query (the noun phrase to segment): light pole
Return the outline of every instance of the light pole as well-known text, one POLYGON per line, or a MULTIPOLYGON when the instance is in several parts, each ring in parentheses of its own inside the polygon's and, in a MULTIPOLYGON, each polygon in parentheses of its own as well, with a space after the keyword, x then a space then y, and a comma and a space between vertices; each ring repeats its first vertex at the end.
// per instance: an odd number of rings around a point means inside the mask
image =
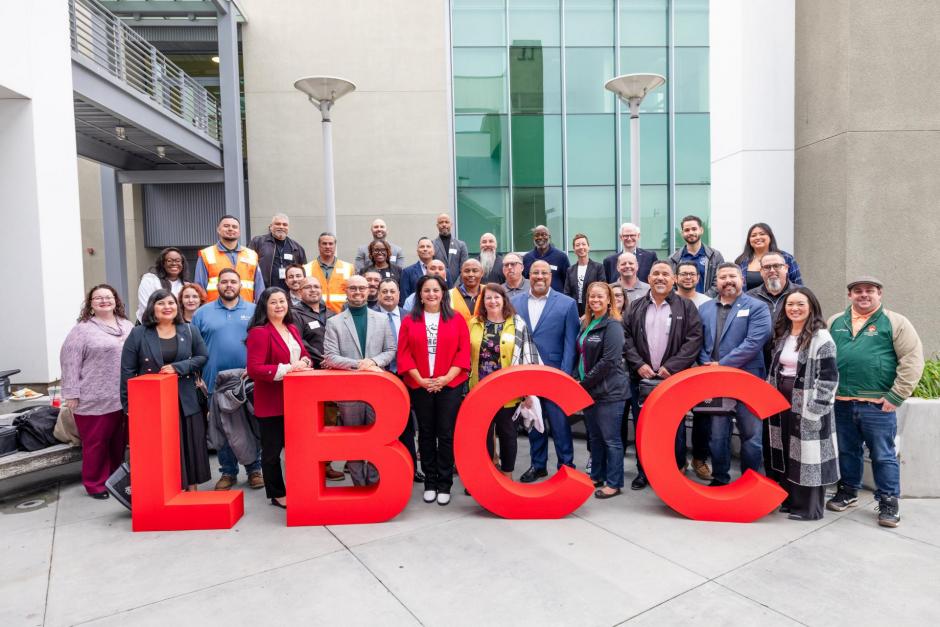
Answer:
POLYGON ((318 107, 322 117, 325 204, 326 218, 326 231, 336 234, 336 219, 332 141, 331 118, 331 110, 336 100, 356 90, 356 85, 346 79, 329 76, 312 76, 301 78, 294 82, 294 87, 307 95, 311 103, 318 107))
POLYGON ((651 91, 664 84, 667 80, 661 75, 655 74, 636 73, 619 76, 609 80, 604 85, 605 89, 616 94, 630 108, 631 148, 631 222, 640 227, 640 163, 639 108, 646 95, 651 91))

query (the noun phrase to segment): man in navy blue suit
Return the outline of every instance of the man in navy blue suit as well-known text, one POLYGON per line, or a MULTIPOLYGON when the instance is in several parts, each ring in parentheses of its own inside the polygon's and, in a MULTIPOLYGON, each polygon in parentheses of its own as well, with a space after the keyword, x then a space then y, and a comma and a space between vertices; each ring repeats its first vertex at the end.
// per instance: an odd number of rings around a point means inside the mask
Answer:
MULTIPOLYGON (((716 281, 718 295, 714 300, 704 303, 699 309, 704 331, 704 344, 698 361, 704 365, 722 365, 741 369, 765 380, 766 374, 762 348, 772 333, 770 312, 763 302, 742 292, 743 282, 740 268, 731 262, 718 265, 716 281)), ((741 440, 741 472, 751 469, 759 472, 762 464, 762 436, 761 421, 742 403, 738 401, 734 414, 712 416, 710 451, 713 459, 712 486, 725 485, 730 482, 730 456, 731 418, 736 420, 741 440)))
MULTIPOLYGON (((547 261, 537 260, 532 263, 529 273, 530 291, 512 298, 512 304, 528 327, 538 350, 542 364, 559 369, 570 376, 574 370, 576 355, 576 340, 579 327, 579 321, 576 302, 571 298, 551 288, 552 271, 547 261)), ((541 399, 543 414, 551 428, 558 464, 574 467, 572 434, 566 416, 559 406, 546 399, 541 399)), ((519 477, 521 482, 528 483, 547 475, 548 444, 546 435, 533 429, 529 434, 532 466, 519 477)))
MULTIPOLYGON (((642 282, 647 283, 650 270, 654 262, 658 260, 657 254, 652 250, 642 249, 638 247, 640 235, 639 227, 631 223, 623 223, 620 228, 620 237, 622 244, 622 252, 630 252, 636 256, 638 265, 637 279, 642 282)), ((619 280, 618 263, 619 253, 614 253, 604 259, 603 264, 608 283, 614 283, 619 280)))
POLYGON ((400 304, 403 305, 405 301, 410 295, 414 293, 417 282, 423 276, 428 273, 428 265, 434 258, 434 246, 432 240, 426 237, 418 239, 417 248, 418 261, 402 270, 400 288, 400 304))

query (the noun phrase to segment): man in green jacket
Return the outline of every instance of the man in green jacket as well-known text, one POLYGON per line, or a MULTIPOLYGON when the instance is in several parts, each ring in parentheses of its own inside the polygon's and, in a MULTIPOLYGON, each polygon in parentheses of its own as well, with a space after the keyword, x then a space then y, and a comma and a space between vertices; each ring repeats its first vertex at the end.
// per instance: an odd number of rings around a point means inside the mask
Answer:
POLYGON ((874 277, 863 276, 847 284, 850 307, 829 319, 830 332, 836 344, 839 379, 835 410, 841 480, 836 494, 826 505, 831 511, 841 511, 857 505, 863 470, 862 443, 869 448, 879 510, 878 522, 880 526, 897 527, 899 523, 900 470, 895 447, 897 428, 896 408, 910 396, 920 379, 924 365, 923 348, 917 333, 908 319, 881 306, 883 283, 874 277))

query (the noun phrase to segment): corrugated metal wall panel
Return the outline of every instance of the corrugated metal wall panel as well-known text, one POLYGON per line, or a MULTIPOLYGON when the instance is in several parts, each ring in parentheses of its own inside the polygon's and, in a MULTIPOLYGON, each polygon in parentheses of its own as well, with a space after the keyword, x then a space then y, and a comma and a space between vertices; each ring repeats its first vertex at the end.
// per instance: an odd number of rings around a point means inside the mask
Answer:
POLYGON ((218 37, 216 25, 203 27, 185 26, 146 26, 125 22, 146 40, 155 44, 159 42, 217 42, 218 37))
POLYGON ((217 240, 216 228, 218 221, 224 213, 224 194, 223 183, 212 184, 154 184, 142 185, 142 192, 145 227, 145 243, 147 247, 162 248, 167 246, 190 247, 203 247, 217 240))

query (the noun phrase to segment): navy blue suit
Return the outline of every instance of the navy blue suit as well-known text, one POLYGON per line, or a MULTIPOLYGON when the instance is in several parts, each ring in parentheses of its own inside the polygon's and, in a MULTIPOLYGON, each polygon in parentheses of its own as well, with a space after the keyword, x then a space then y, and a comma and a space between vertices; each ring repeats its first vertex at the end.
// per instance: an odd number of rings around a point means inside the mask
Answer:
MULTIPOLYGON (((523 293, 512 299, 513 306, 529 328, 543 364, 561 370, 570 376, 573 372, 577 358, 576 342, 580 323, 576 303, 573 299, 551 288, 537 325, 533 328, 529 314, 529 293, 523 293)), ((543 414, 550 424, 559 467, 563 464, 573 467, 573 445, 571 431, 565 414, 555 403, 541 398, 543 414)), ((538 470, 546 469, 548 448, 546 435, 533 429, 529 434, 532 466, 538 470)))
MULTIPOLYGON (((649 273, 654 262, 658 261, 658 257, 655 251, 645 249, 637 248, 634 253, 637 258, 638 265, 637 278, 643 282, 648 282, 649 273)), ((608 283, 613 283, 618 281, 619 277, 619 273, 617 269, 618 258, 621 253, 614 253, 604 259, 603 264, 608 283)))
MULTIPOLYGON (((762 349, 772 332, 771 318, 766 303, 742 293, 732 305, 721 334, 717 335, 718 310, 719 302, 717 298, 702 305, 699 310, 704 330, 704 343, 698 360, 703 364, 713 361, 712 353, 717 339, 719 364, 743 370, 763 379, 766 375, 762 349)), ((732 416, 736 419, 741 440, 741 474, 750 469, 759 472, 762 464, 762 422, 742 403, 738 401, 734 415, 713 416, 710 446, 713 463, 713 479, 724 484, 730 482, 730 445, 732 416)))
POLYGON ((416 286, 418 281, 424 274, 424 269, 419 259, 419 261, 403 269, 401 273, 400 286, 400 300, 399 304, 403 305, 406 299, 415 292, 416 286))

